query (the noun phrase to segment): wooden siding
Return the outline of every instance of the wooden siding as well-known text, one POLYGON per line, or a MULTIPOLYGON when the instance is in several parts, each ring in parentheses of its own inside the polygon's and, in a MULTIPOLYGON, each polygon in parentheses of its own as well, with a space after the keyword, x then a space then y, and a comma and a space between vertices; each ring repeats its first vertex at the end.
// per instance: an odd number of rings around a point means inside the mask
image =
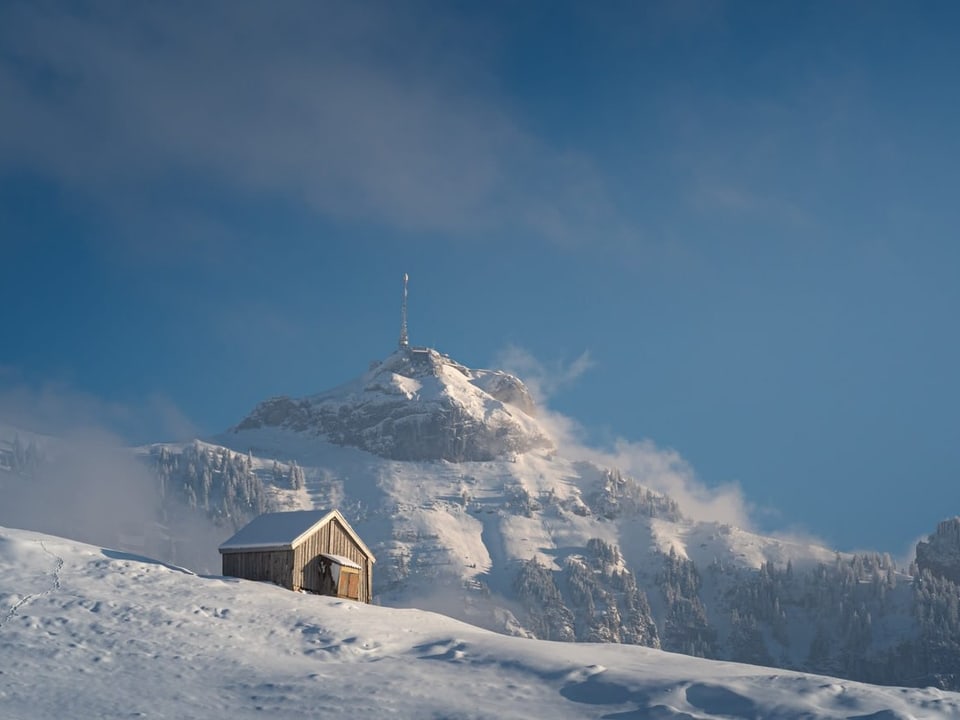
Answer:
POLYGON ((251 580, 272 582, 291 590, 294 590, 294 552, 290 550, 260 551, 251 550, 245 551, 224 553, 222 559, 224 576, 238 577, 251 580))
POLYGON ((343 556, 359 564, 361 568, 360 577, 360 600, 369 603, 372 599, 372 570, 369 558, 352 538, 337 518, 333 517, 293 550, 294 582, 295 589, 301 588, 315 592, 319 591, 320 569, 318 559, 320 552, 343 556))

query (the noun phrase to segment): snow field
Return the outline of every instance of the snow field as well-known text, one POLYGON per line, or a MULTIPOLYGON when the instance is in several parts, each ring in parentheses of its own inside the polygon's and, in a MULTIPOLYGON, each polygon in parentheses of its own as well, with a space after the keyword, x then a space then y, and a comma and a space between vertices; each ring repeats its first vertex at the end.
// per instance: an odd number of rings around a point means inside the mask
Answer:
POLYGON ((732 663, 713 662, 632 646, 554 643, 497 635, 430 612, 385 608, 295 593, 267 585, 219 577, 203 577, 147 559, 25 531, 0 529, 0 717, 14 720, 45 717, 247 718, 276 713, 325 718, 350 714, 405 718, 865 718, 960 718, 960 695, 928 689, 887 688, 732 663))

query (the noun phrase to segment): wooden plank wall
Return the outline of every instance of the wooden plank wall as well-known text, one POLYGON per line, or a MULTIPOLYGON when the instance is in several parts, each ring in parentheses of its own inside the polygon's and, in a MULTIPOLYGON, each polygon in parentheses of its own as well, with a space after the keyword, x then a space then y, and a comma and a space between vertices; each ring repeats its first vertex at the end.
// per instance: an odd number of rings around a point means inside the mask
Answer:
POLYGON ((360 599, 369 603, 372 599, 372 569, 369 560, 362 550, 353 540, 338 520, 334 517, 294 549, 294 567, 298 569, 294 574, 294 586, 313 591, 319 590, 319 568, 317 557, 320 553, 329 553, 343 556, 359 564, 361 568, 360 577, 360 599))
POLYGON ((292 590, 294 586, 294 552, 289 550, 280 551, 253 551, 224 553, 222 557, 223 567, 223 575, 261 581, 269 581, 292 590))

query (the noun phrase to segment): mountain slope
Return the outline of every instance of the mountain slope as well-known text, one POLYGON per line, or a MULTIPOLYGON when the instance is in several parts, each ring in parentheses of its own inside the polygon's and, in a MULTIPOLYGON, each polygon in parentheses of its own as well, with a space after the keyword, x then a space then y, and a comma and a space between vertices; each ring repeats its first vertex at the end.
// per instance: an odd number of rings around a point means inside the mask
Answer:
POLYGON ((0 716, 14 720, 42 717, 192 717, 241 719, 269 713, 315 717, 370 716, 458 718, 783 718, 902 718, 960 716, 960 695, 931 689, 903 690, 737 664, 713 662, 637 647, 531 641, 496 635, 432 613, 376 607, 289 592, 272 586, 218 577, 202 577, 152 560, 31 532, 0 529, 0 645, 1 651, 0 716))
POLYGON ((653 587, 670 550, 703 566, 715 561, 753 570, 768 562, 806 567, 835 559, 832 551, 752 535, 733 528, 689 521, 674 500, 651 489, 651 483, 568 455, 537 417, 537 409, 521 380, 502 372, 471 369, 433 350, 401 348, 362 376, 335 389, 300 400, 281 398, 262 403, 232 430, 211 440, 252 457, 296 462, 305 472, 306 507, 341 507, 381 559, 374 588, 384 604, 430 606, 496 630, 568 639, 618 638, 607 610, 628 613, 646 605, 662 606, 658 597, 643 597, 653 587), (574 573, 576 589, 562 579, 555 597, 568 604, 588 590, 599 596, 592 609, 548 622, 527 612, 541 600, 520 598, 516 587, 524 567, 534 573, 533 561, 550 571, 543 578, 574 573), (599 564, 587 549, 592 540, 595 548, 610 546, 619 559, 599 564))

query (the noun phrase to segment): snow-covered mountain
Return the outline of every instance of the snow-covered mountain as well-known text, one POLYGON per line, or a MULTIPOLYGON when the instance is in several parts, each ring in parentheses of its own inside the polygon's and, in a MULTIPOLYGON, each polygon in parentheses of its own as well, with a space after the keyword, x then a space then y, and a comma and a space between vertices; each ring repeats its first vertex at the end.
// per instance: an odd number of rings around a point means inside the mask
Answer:
POLYGON ((220 577, 204 577, 146 558, 37 533, 0 528, 0 717, 10 720, 135 717, 237 719, 265 716, 443 718, 645 718, 701 720, 740 718, 883 720, 960 717, 960 694, 931 689, 884 688, 821 676, 704 660, 641 647, 532 641, 494 634, 430 612, 386 608, 291 592, 265 584, 220 577))
POLYGON ((552 445, 533 417, 533 400, 520 379, 501 371, 471 370, 433 349, 404 346, 383 361, 373 363, 369 371, 360 378, 328 392, 297 400, 286 397, 273 398, 259 405, 236 427, 235 432, 272 427, 311 437, 321 437, 335 444, 357 447, 388 459, 409 460, 487 461, 552 445))
MULTIPOLYGON (((552 434, 520 379, 503 372, 471 369, 432 349, 403 347, 353 381, 330 391, 300 399, 276 398, 260 404, 231 430, 203 441, 145 446, 134 451, 150 471, 160 499, 152 537, 124 538, 77 532, 76 537, 145 552, 207 572, 220 571, 215 546, 257 513, 277 509, 339 507, 378 557, 373 589, 377 604, 433 610, 502 633, 543 639, 637 644, 700 656, 834 674, 875 682, 960 688, 960 632, 954 530, 944 525, 917 568, 896 568, 888 555, 851 555, 788 539, 761 536, 727 524, 693 520, 674 499, 657 490, 657 466, 633 475, 579 456, 552 434)), ((16 439, 8 441, 9 468, 0 475, 0 493, 43 476, 43 450, 16 439)))

